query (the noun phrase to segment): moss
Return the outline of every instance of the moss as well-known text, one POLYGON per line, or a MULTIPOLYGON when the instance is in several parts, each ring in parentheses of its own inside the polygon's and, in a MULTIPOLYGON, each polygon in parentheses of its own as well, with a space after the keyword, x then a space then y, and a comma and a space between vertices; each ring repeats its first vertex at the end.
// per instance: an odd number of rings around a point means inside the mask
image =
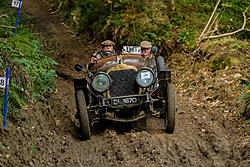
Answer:
POLYGON ((232 62, 230 57, 223 56, 219 55, 214 55, 216 56, 212 56, 209 60, 208 66, 210 70, 214 71, 221 70, 225 69, 227 65, 228 66, 231 66, 232 62))

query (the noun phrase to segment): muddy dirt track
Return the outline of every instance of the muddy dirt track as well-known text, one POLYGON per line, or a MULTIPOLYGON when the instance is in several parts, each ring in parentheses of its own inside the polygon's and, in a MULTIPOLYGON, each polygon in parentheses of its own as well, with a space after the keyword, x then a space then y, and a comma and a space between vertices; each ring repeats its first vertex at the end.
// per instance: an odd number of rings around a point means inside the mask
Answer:
MULTIPOLYGON (((228 111, 224 112, 220 107, 216 105, 207 104, 203 101, 205 90, 201 88, 198 90, 185 90, 181 87, 177 87, 177 102, 179 109, 177 113, 177 119, 175 133, 171 134, 165 133, 162 127, 162 120, 151 118, 132 124, 118 124, 107 122, 100 122, 93 127, 91 140, 86 141, 82 141, 79 132, 79 122, 74 118, 76 111, 72 78, 81 76, 73 68, 74 64, 79 62, 83 64, 87 62, 92 54, 99 46, 94 41, 90 42, 83 38, 77 38, 70 33, 68 28, 63 25, 56 16, 50 15, 44 1, 36 0, 25 0, 23 3, 23 12, 29 15, 33 16, 30 26, 34 28, 40 35, 46 46, 51 53, 51 57, 56 60, 59 64, 56 68, 58 76, 57 81, 58 87, 56 92, 45 100, 32 104, 22 109, 19 115, 8 122, 6 129, 1 128, 1 142, 0 166, 56 166, 60 167, 115 166, 142 166, 146 167, 171 166, 214 166, 218 167, 231 166, 250 166, 249 151, 249 137, 244 130, 239 130, 236 122, 230 119, 228 111), (146 132, 145 127, 149 128, 146 132)), ((175 83, 180 82, 176 78, 175 83)))

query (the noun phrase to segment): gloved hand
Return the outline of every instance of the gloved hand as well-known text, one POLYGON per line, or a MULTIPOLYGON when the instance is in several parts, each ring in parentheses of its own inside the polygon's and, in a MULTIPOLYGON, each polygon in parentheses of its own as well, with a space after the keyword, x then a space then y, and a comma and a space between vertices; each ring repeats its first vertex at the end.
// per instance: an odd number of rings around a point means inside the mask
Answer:
POLYGON ((91 63, 96 63, 97 59, 98 58, 92 57, 91 59, 91 63))

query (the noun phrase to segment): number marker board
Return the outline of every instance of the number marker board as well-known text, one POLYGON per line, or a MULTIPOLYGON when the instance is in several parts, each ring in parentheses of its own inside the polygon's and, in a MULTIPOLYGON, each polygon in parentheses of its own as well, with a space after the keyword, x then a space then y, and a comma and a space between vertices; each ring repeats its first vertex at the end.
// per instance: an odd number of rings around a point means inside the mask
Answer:
MULTIPOLYGON (((12 7, 14 7, 19 8, 20 0, 12 0, 12 7)), ((21 3, 20 8, 22 4, 23 3, 21 3)))
POLYGON ((6 78, 4 77, 0 77, 0 88, 5 88, 6 86, 6 78))

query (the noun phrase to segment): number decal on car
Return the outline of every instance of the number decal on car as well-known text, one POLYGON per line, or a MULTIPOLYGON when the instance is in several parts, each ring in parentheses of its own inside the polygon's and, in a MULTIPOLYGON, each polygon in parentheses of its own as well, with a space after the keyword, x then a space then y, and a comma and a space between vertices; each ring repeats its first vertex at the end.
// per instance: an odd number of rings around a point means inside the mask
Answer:
POLYGON ((141 75, 141 79, 150 79, 150 72, 142 72, 141 75))

